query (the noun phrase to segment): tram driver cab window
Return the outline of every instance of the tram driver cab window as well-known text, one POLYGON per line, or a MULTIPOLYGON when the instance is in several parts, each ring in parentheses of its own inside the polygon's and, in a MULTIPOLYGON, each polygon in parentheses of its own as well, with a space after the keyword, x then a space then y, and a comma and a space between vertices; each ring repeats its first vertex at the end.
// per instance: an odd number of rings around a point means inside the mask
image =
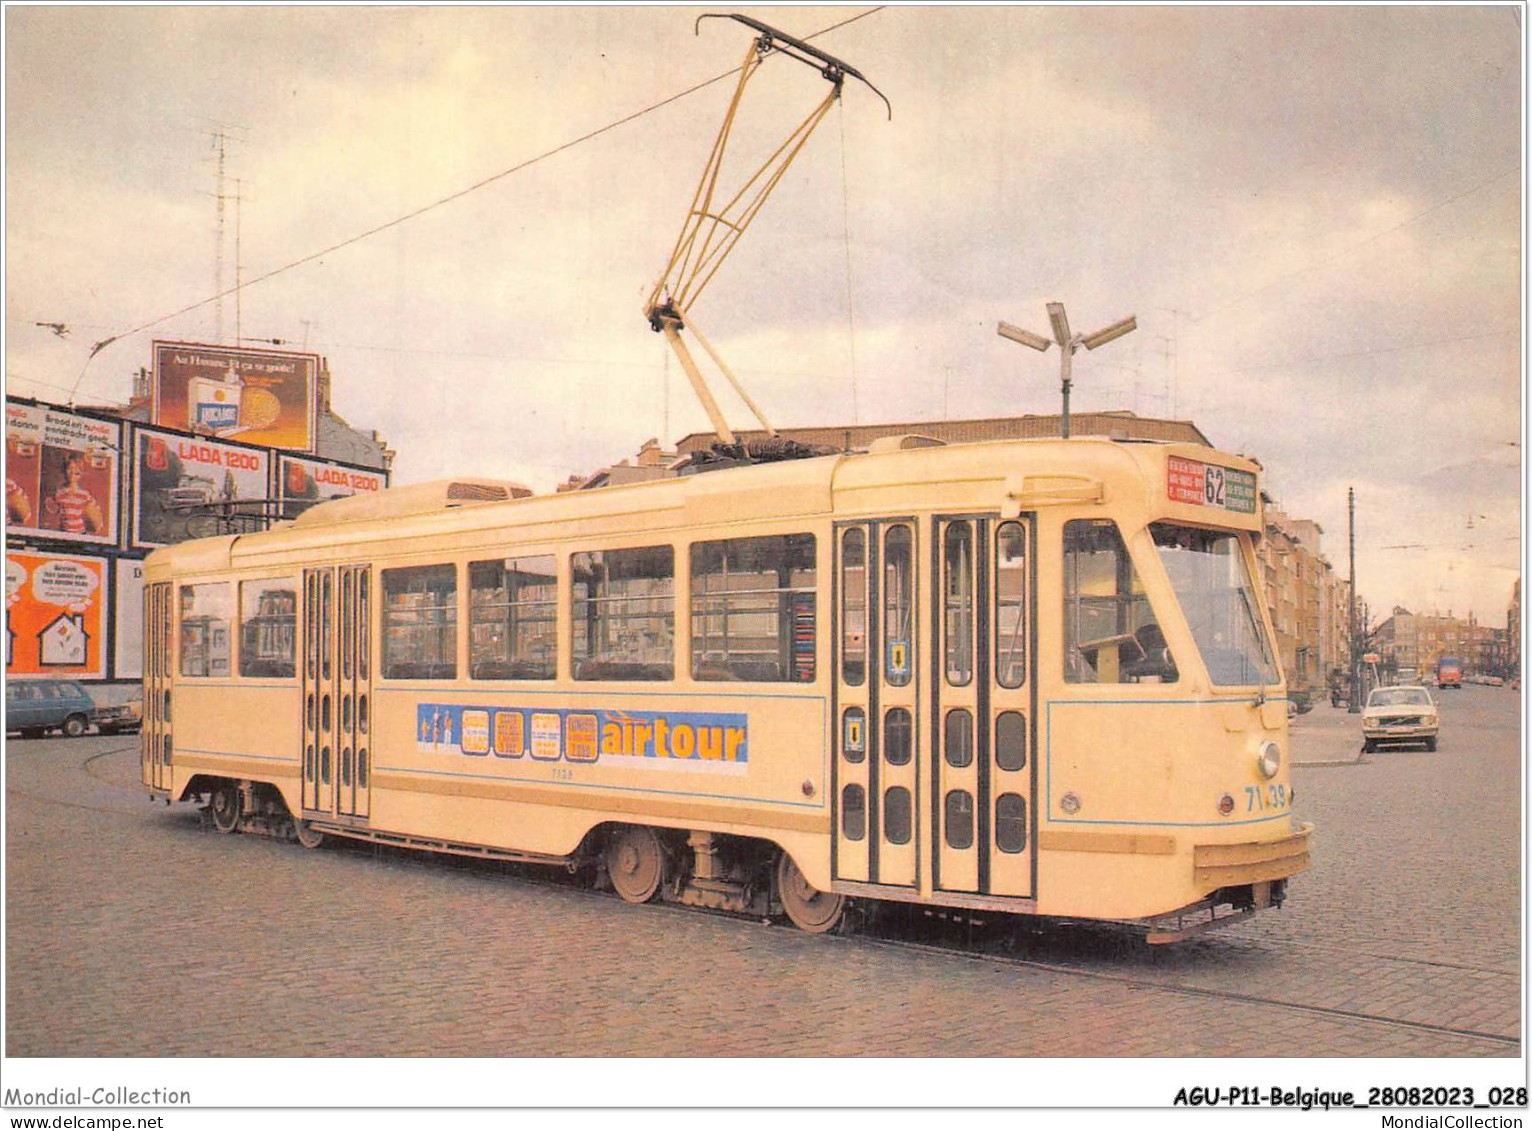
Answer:
POLYGON ((1180 676, 1115 521, 1094 519, 1069 521, 1064 529, 1064 667, 1066 683, 1175 683, 1180 676))

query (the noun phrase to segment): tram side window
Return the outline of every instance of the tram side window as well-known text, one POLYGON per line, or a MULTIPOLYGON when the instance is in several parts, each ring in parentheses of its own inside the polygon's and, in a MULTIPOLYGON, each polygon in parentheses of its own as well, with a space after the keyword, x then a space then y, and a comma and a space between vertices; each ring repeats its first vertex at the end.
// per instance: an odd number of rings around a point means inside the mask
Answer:
POLYGON ((674 679, 674 549, 668 545, 642 548, 579 553, 572 556, 573 675, 576 680, 618 680, 657 681, 674 679))
POLYGON ((382 570, 384 606, 382 675, 390 679, 452 679, 456 677, 457 603, 456 566, 449 564, 382 570))
POLYGON ((556 563, 553 554, 470 562, 470 676, 475 679, 553 679, 556 674, 556 625, 557 591, 556 563))
POLYGON ((1110 684, 1175 681, 1177 674, 1162 633, 1116 524, 1110 520, 1075 520, 1064 524, 1064 665, 1066 682, 1110 684))
POLYGON ((208 583, 180 586, 180 675, 190 677, 227 677, 231 675, 231 621, 232 607, 229 583, 208 583))
POLYGON ((1026 529, 1018 522, 1006 522, 998 528, 995 549, 995 676, 1003 688, 1021 687, 1026 677, 1027 631, 1026 615, 1027 593, 1027 550, 1026 529))
POLYGON ((294 577, 240 582, 240 602, 241 624, 239 669, 242 677, 293 678, 296 674, 296 636, 298 584, 294 577))
POLYGON ((699 680, 737 680, 771 682, 812 682, 815 676, 816 617, 816 544, 813 534, 793 534, 727 540, 694 544, 691 550, 691 592, 692 676, 699 680))
POLYGON ((843 533, 841 544, 841 631, 842 679, 849 686, 860 686, 866 678, 867 571, 866 566, 866 532, 860 528, 850 528, 843 533))

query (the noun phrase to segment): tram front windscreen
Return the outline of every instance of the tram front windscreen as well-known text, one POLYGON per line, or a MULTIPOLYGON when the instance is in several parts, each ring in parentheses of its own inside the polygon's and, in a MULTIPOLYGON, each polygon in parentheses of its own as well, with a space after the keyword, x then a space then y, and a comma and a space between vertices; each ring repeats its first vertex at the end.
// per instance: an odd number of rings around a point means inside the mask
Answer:
POLYGON ((1155 545, 1213 684, 1223 686, 1264 685, 1279 682, 1279 674, 1239 535, 1231 531, 1216 531, 1156 522, 1150 526, 1155 545))

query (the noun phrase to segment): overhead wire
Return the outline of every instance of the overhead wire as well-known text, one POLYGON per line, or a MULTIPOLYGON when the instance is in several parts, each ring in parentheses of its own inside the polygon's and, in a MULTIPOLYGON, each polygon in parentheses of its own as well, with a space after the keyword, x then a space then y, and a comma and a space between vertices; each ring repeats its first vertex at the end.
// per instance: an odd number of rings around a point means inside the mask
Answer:
MULTIPOLYGON (((95 343, 70 392, 72 399, 92 359, 106 346, 122 338, 131 336, 224 298, 231 294, 261 283, 389 230, 462 198, 487 186, 627 124, 698 92, 737 73, 741 68, 733 67, 712 77, 480 180, 468 186, 378 225, 193 303, 95 343)), ((879 5, 821 29, 803 38, 807 40, 817 38, 883 10, 886 5, 879 5)))
POLYGON ((1418 221, 1428 215, 1479 192, 1520 171, 1520 166, 1512 166, 1445 199, 1431 204, 1392 226, 1372 234, 1346 246, 1327 256, 1265 282, 1191 318, 1190 323, 1199 323, 1214 315, 1246 301, 1297 275, 1303 274, 1336 261, 1363 247, 1418 221))
POLYGON ((844 124, 844 103, 840 102, 837 118, 839 129, 842 189, 843 219, 843 231, 845 243, 845 263, 849 350, 850 354, 850 384, 852 399, 852 424, 859 424, 858 382, 854 293, 852 274, 852 258, 849 225, 849 195, 844 124))

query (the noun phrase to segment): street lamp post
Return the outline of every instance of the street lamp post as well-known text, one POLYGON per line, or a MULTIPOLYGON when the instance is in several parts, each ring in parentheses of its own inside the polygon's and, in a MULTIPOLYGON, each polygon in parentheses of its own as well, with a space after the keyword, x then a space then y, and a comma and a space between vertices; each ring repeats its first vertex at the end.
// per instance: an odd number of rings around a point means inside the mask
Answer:
MULTIPOLYGON (((1091 350, 1132 332, 1136 327, 1136 317, 1131 315, 1090 334, 1072 335, 1063 303, 1049 301, 1047 308, 1054 337, 1061 350, 1061 381, 1062 403, 1061 436, 1066 439, 1071 436, 1070 407, 1070 395, 1072 387, 1072 358, 1075 351, 1081 347, 1091 350)), ((1054 343, 1047 338, 1002 321, 997 328, 999 335, 1043 353, 1054 343)))

